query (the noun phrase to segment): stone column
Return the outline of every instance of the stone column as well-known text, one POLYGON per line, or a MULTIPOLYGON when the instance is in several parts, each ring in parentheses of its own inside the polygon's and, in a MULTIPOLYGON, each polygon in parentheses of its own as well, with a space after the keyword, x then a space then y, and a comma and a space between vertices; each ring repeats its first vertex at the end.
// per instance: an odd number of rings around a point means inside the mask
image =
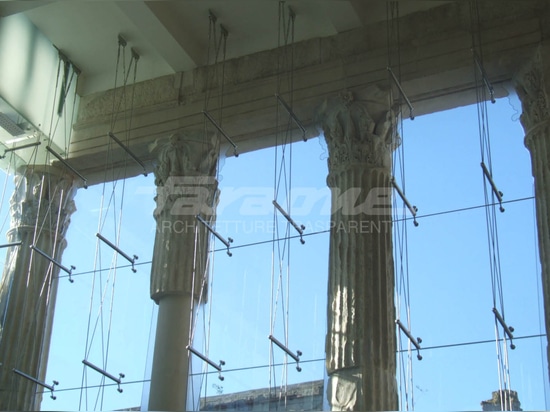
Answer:
POLYGON ((208 245, 208 230, 195 218, 198 214, 210 223, 214 217, 213 209, 217 196, 217 183, 215 176, 218 152, 217 146, 210 141, 206 141, 204 131, 192 132, 181 132, 171 136, 170 141, 160 150, 158 166, 155 171, 157 190, 155 217, 157 224, 151 275, 151 297, 159 306, 149 400, 149 410, 185 411, 188 385, 189 361, 188 345, 191 330, 190 319, 192 304, 200 299, 203 275, 205 271, 208 245))
POLYGON ((6 260, 0 286, 0 410, 39 410, 42 395, 36 395, 37 391, 41 392, 45 389, 14 373, 14 368, 43 382, 45 378, 58 281, 59 268, 29 247, 33 245, 60 263, 62 253, 66 246, 65 236, 70 220, 71 214, 76 210, 73 199, 76 191, 72 178, 53 167, 37 166, 29 166, 19 171, 15 178, 16 189, 10 201, 11 213, 11 227, 7 235, 7 243, 21 242, 21 245, 7 248, 6 260))
POLYGON ((391 220, 391 191, 390 187, 392 142, 391 121, 387 94, 376 89, 366 98, 374 100, 356 100, 350 91, 326 100, 319 110, 319 120, 323 129, 329 152, 327 181, 332 191, 332 212, 330 237, 326 350, 326 365, 329 378, 327 394, 332 410, 396 410, 398 406, 396 376, 395 318, 391 220))
MULTIPOLYGON (((550 159, 550 45, 546 44, 539 47, 532 58, 515 77, 515 84, 518 95, 522 103, 522 114, 520 119, 525 131, 525 145, 530 152, 532 163, 532 173, 535 185, 535 196, 540 262, 541 261, 543 294, 545 313, 545 324, 547 337, 550 336, 550 159)), ((550 361, 550 347, 547 346, 548 361, 550 361)))

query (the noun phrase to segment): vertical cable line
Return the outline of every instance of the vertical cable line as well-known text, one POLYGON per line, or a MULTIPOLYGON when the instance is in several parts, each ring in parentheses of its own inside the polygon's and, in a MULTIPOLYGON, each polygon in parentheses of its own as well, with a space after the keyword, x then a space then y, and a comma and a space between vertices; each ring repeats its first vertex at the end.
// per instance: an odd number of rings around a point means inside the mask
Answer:
MULTIPOLYGON (((58 238, 59 222, 64 200, 65 193, 56 186, 52 191, 51 177, 42 174, 38 201, 37 214, 34 225, 32 246, 35 246, 46 224, 51 228, 53 224, 53 219, 57 216, 54 239, 52 245, 52 254, 50 262, 44 274, 41 284, 34 282, 38 296, 44 296, 46 308, 51 304, 51 296, 53 283, 57 281, 53 276, 55 254, 58 244, 58 238), (51 193, 47 194, 48 199, 56 199, 59 195, 60 201, 57 211, 52 209, 52 203, 49 201, 42 212, 44 192, 46 183, 51 193)), ((64 102, 71 88, 73 78, 77 70, 74 66, 59 53, 58 66, 56 76, 56 83, 53 98, 49 130, 48 142, 53 141, 61 116, 66 117, 66 110, 59 110, 54 129, 54 120, 56 103, 59 86, 59 81, 62 60, 65 62, 63 88, 58 102, 64 102), (71 73, 70 80, 66 79, 69 71, 71 73)), ((31 325, 20 325, 17 334, 18 347, 24 347, 29 344, 30 340, 34 340, 40 328, 37 317, 33 317, 31 325)), ((21 190, 22 183, 28 185, 27 179, 34 174, 37 161, 37 149, 36 145, 31 154, 24 173, 16 182, 15 192, 21 190)), ((40 368, 47 366, 42 363, 45 339, 50 339, 43 334, 39 342, 36 356, 40 363, 40 368)), ((35 302, 28 302, 28 294, 24 295, 23 302, 23 314, 27 311, 28 305, 34 305, 34 313, 41 312, 40 299, 35 302)), ((27 280, 27 287, 30 283, 30 277, 32 275, 35 250, 31 249, 29 257, 29 266, 26 274, 27 280)), ((19 364, 24 354, 19 348, 16 355, 17 360, 16 364, 19 364)), ((9 166, 16 159, 12 151, 9 166)), ((8 303, 10 299, 12 284, 9 284, 8 303)), ((12 393, 16 393, 16 384, 13 380, 12 393)), ((49 156, 46 156, 45 165, 49 165, 49 156)), ((5 184, 2 196, 3 201, 5 192, 5 184)), ((9 172, 9 167, 6 177, 6 183, 9 172)), ((65 109, 65 105, 59 107, 65 109)), ((14 258, 13 254, 10 259, 14 258)))
MULTIPOLYGON (((42 232, 45 224, 49 222, 48 228, 52 226, 52 210, 51 203, 48 202, 42 215, 42 202, 44 195, 44 188, 46 175, 42 174, 38 202, 37 213, 34 224, 32 245, 35 245, 42 232)), ((18 347, 25 347, 35 337, 39 327, 37 322, 38 318, 34 317, 30 326, 21 323, 17 333, 17 337, 18 347)), ((54 280, 53 279, 52 265, 51 261, 40 285, 35 282, 35 292, 39 292, 39 295, 45 294, 46 307, 50 304, 51 288, 51 284, 54 280)), ((16 185, 16 191, 20 191, 20 185, 27 184, 28 177, 34 175, 37 152, 37 147, 35 147, 29 161, 30 166, 26 168, 23 176, 21 176, 16 185)), ((26 281, 27 287, 31 282, 30 278, 33 270, 34 254, 34 249, 31 249, 29 260, 29 266, 26 275, 26 281)), ((27 292, 23 299, 23 308, 22 312, 26 313, 28 306, 35 304, 34 312, 38 313, 40 300, 36 302, 29 302, 27 292)), ((39 345, 38 359, 41 359, 45 336, 42 336, 39 345)), ((20 362, 24 353, 18 348, 16 356, 17 360, 16 365, 20 362)), ((12 394, 16 393, 16 389, 17 383, 12 379, 12 394)), ((51 195, 48 192, 48 197, 55 198, 58 190, 57 186, 51 195)), ((52 246, 55 252, 57 238, 52 246)), ((50 189, 50 182, 48 181, 48 186, 50 189)), ((60 203, 60 209, 63 204, 60 203)))
MULTIPOLYGON (((400 410, 414 410, 415 403, 414 398, 413 355, 411 328, 410 285, 407 233, 408 229, 406 215, 408 209, 404 196, 400 196, 392 189, 393 243, 393 253, 396 264, 394 270, 396 289, 395 295, 396 309, 396 328, 398 348, 398 375, 400 410), (407 350, 403 349, 403 333, 407 336, 407 350), (407 320, 405 325, 401 320, 403 314, 407 320), (400 201, 401 207, 397 207, 400 201)), ((392 126, 393 140, 396 146, 392 156, 392 179, 398 181, 404 195, 406 193, 405 168, 405 139, 403 139, 403 117, 400 91, 397 99, 394 94, 394 79, 391 74, 401 83, 401 63, 399 13, 399 6, 397 1, 391 1, 386 4, 387 26, 387 44, 388 68, 395 71, 390 72, 388 79, 390 85, 389 102, 389 111, 398 110, 395 116, 392 116, 392 126)), ((415 345, 418 352, 417 358, 421 360, 419 346, 415 345)), ((422 340, 418 338, 414 341, 419 344, 422 340)))
MULTIPOLYGON (((213 212, 211 216, 201 217, 208 227, 203 230, 202 223, 195 221, 195 237, 193 259, 193 270, 192 287, 193 295, 196 288, 195 281, 201 281, 197 303, 194 297, 191 299, 189 337, 188 348, 193 348, 199 320, 202 320, 202 351, 195 352, 196 348, 188 350, 190 370, 185 372, 191 376, 190 384, 191 404, 198 409, 202 390, 204 389, 204 397, 207 397, 208 383, 208 368, 210 363, 203 358, 209 359, 214 283, 214 266, 215 254, 213 250, 208 250, 209 245, 213 245, 216 240, 213 230, 215 219, 215 209, 217 193, 214 193, 210 207, 213 212), (194 364, 191 352, 201 359, 202 373, 196 375, 192 372, 194 364), (199 381, 196 386, 193 377, 197 377, 199 381), (194 397, 198 393, 198 400, 194 397), (206 260, 202 260, 206 254, 206 260)), ((209 134, 209 129, 211 125, 222 135, 224 94, 228 31, 220 24, 219 36, 217 29, 217 17, 209 9, 209 28, 206 66, 208 71, 205 81, 205 90, 203 110, 203 125, 204 133, 202 143, 202 152, 207 153, 212 149, 212 140, 209 134), (218 91, 217 100, 217 108, 218 118, 216 122, 208 112, 208 110, 214 89, 213 82, 218 91), (220 52, 222 60, 220 64, 220 52)), ((214 141, 214 150, 220 151, 220 143, 218 137, 214 141)), ((215 168, 216 180, 219 181, 219 162, 215 168)), ((221 367, 225 362, 220 360, 219 380, 225 379, 221 376, 221 367)))
MULTIPOLYGON (((490 100, 494 103, 493 91, 483 64, 483 50, 481 36, 481 23, 479 9, 479 2, 475 0, 469 0, 470 10, 473 60, 477 102, 478 123, 484 190, 488 249, 489 255, 489 267, 491 276, 492 298, 495 328, 495 341, 497 357, 497 365, 501 405, 501 410, 512 410, 512 400, 510 395, 511 385, 507 341, 510 340, 511 349, 515 348, 512 339, 513 328, 507 325, 505 314, 502 273, 500 259, 499 242, 496 207, 497 199, 500 204, 502 193, 497 191, 493 178, 493 174, 487 103, 487 90, 490 94, 490 100), (501 338, 501 327, 503 333, 501 338)), ((502 204, 499 211, 504 212, 502 204)))
MULTIPOLYGON (((113 251, 109 271, 105 280, 101 269, 102 265, 101 242, 97 236, 88 318, 84 359, 89 362, 89 357, 94 356, 95 339, 99 328, 99 351, 101 355, 101 369, 107 371, 111 338, 116 286, 118 250, 113 251), (100 293, 97 304, 97 313, 93 321, 92 314, 96 308, 96 293, 100 293), (108 309, 104 310, 107 303, 108 309)), ((117 248, 120 243, 128 162, 128 158, 124 157, 122 168, 117 174, 115 170, 112 147, 112 139, 107 135, 107 154, 105 162, 103 183, 98 220, 98 235, 103 232, 110 213, 112 213, 114 244, 117 248), (107 180, 112 180, 112 189, 107 197, 107 180), (117 199, 117 185, 122 178, 120 193, 120 199, 117 199)), ((123 110, 126 114, 124 121, 124 142, 128 147, 130 140, 131 128, 139 55, 132 49, 130 62, 127 69, 126 64, 126 41, 119 35, 113 91, 110 131, 114 131, 119 113, 123 110), (130 100, 128 103, 128 81, 132 72, 133 74, 130 100), (123 84, 119 88, 117 83, 120 70, 121 60, 123 84)), ((85 410, 89 410, 88 378, 86 364, 82 370, 82 379, 79 406, 80 411, 85 401, 85 410)), ((105 374, 101 373, 100 383, 96 394, 93 409, 103 409, 105 386, 105 374)))
POLYGON ((272 243, 271 285, 270 313, 269 378, 270 399, 278 397, 278 407, 286 408, 287 402, 288 368, 288 356, 297 361, 297 371, 301 370, 298 364, 300 351, 296 354, 289 349, 290 284, 290 262, 291 258, 290 237, 291 226, 298 227, 291 218, 292 156, 292 123, 295 119, 292 109, 294 101, 294 52, 295 30, 295 12, 283 1, 278 1, 278 49, 276 97, 276 128, 274 154, 274 203, 273 215, 274 229, 272 243), (284 350, 284 358, 279 386, 275 366, 275 350, 284 350), (282 96, 283 92, 288 95, 288 100, 283 106, 287 112, 286 123, 280 108, 280 103, 284 102, 282 96), (283 336, 283 343, 275 337, 282 332, 283 336), (280 220, 284 223, 284 229, 281 229, 280 220), (280 313, 281 319, 280 324, 277 319, 280 313), (285 218, 280 219, 279 213, 285 218), (276 392, 278 385, 280 390, 276 392))

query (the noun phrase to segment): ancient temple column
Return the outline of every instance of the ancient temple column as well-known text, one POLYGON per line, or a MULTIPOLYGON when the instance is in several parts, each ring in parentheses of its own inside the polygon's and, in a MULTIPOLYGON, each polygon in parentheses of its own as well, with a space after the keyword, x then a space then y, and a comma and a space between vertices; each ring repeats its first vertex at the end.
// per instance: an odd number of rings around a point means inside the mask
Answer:
POLYGON ((70 216, 76 209, 73 200, 76 190, 72 177, 66 175, 54 167, 36 166, 29 166, 20 170, 15 179, 16 188, 10 202, 11 212, 11 227, 7 235, 7 243, 21 242, 20 246, 8 247, 0 288, 0 410, 39 410, 42 395, 35 394, 45 389, 14 373, 14 368, 41 381, 45 379, 47 361, 58 283, 59 268, 29 246, 34 246, 60 263, 62 253, 66 246, 65 236, 70 220, 70 216))
POLYGON ((332 192, 332 212, 330 237, 326 353, 326 365, 329 378, 327 394, 332 410, 397 410, 394 282, 390 201, 391 155, 392 148, 391 115, 388 109, 387 94, 377 89, 364 100, 356 100, 351 92, 327 99, 319 109, 319 121, 323 129, 329 152, 328 164, 329 172, 327 180, 332 192))
MULTIPOLYGON (((534 56, 523 68, 515 78, 515 84, 518 95, 522 103, 522 114, 520 119, 525 131, 525 144, 531 154, 532 170, 535 185, 536 211, 540 260, 544 302, 546 335, 550 337, 550 44, 544 44, 537 49, 534 56)), ((548 359, 550 362, 550 347, 547 346, 548 359)))
POLYGON ((155 172, 157 191, 155 217, 157 224, 151 275, 151 297, 159 306, 149 400, 149 410, 185 411, 187 394, 190 355, 186 348, 189 342, 191 328, 190 319, 192 304, 199 301, 202 281, 206 265, 208 241, 207 227, 197 221, 196 216, 200 214, 206 221, 212 221, 214 203, 217 198, 217 183, 215 175, 218 151, 215 144, 205 141, 204 131, 192 132, 181 132, 171 136, 170 141, 160 150, 158 164, 155 172))

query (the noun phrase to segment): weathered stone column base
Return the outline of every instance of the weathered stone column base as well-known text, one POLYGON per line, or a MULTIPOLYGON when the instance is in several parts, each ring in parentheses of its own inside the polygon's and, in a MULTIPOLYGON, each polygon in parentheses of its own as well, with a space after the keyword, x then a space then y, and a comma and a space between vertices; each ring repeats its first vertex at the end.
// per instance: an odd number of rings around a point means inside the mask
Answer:
POLYGON ((370 376, 359 368, 350 368, 335 372, 330 375, 327 391, 327 396, 333 411, 372 411, 393 410, 397 403, 396 392, 396 383, 393 371, 378 371, 379 378, 377 382, 387 382, 387 384, 374 390, 371 383, 367 382, 366 377, 370 376))

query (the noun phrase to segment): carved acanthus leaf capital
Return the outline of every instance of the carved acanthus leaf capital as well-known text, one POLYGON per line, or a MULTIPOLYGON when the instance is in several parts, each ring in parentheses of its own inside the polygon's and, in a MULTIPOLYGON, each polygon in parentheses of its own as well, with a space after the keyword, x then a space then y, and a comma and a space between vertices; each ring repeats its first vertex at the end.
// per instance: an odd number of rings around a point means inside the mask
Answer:
POLYGON ((205 137, 205 131, 180 131, 170 136, 169 140, 160 150, 158 156, 158 162, 154 172, 155 174, 155 184, 162 187, 170 176, 214 176, 219 149, 216 138, 210 137, 205 137))
POLYGON ((527 134, 531 130, 544 123, 550 121, 550 63, 547 57, 550 53, 550 46, 540 45, 537 49, 533 57, 517 74, 514 79, 515 87, 522 104, 522 114, 520 118, 522 124, 527 134))
POLYGON ((397 144, 393 131, 395 113, 388 106, 387 94, 376 88, 376 93, 371 100, 357 100, 352 92, 345 91, 336 96, 328 97, 318 109, 316 115, 317 123, 323 130, 329 151, 328 163, 330 173, 355 165, 390 168, 391 164, 391 153, 397 144))
POLYGON ((216 203, 218 198, 217 180, 215 175, 219 149, 217 136, 205 137, 205 131, 182 131, 171 136, 168 142, 159 151, 158 164, 155 170, 155 182, 157 186, 156 207, 154 214, 157 221, 157 227, 151 273, 151 297, 157 302, 165 296, 176 294, 191 294, 199 299, 204 278, 208 245, 208 238, 205 227, 196 221, 197 214, 210 223, 214 221, 216 203))
POLYGON ((64 236, 69 225, 71 215, 76 209, 74 198, 77 188, 72 177, 53 167, 26 167, 14 177, 15 189, 10 201, 11 223, 12 228, 41 226, 46 230, 52 232, 57 229, 59 235, 64 236))
POLYGON ((205 137, 205 131, 181 131, 172 135, 169 140, 159 151, 158 162, 154 172, 157 191, 155 217, 163 213, 175 216, 187 215, 192 217, 198 214, 211 215, 217 199, 217 182, 215 175, 219 150, 218 140, 213 136, 205 137), (174 210, 174 205, 181 205, 182 197, 186 199, 187 207, 183 210, 174 210))

